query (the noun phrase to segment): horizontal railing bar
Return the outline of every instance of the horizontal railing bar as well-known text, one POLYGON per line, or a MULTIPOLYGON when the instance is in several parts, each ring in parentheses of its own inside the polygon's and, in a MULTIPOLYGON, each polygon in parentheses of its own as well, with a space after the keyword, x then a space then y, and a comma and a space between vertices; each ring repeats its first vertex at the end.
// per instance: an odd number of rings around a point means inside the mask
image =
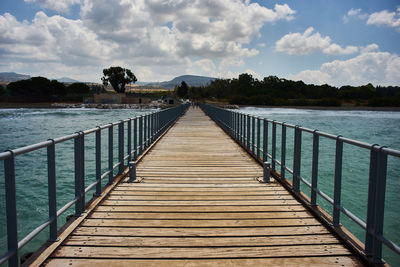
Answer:
POLYGON ((397 245, 393 242, 387 239, 383 236, 381 235, 377 235, 376 237, 387 246, 395 252, 400 255, 400 246, 397 245))
POLYGON ((75 138, 79 136, 79 134, 78 133, 74 133, 74 134, 67 135, 62 137, 56 138, 55 137, 54 142, 55 144, 70 140, 75 138))
POLYGON ((84 131, 83 132, 84 135, 87 135, 91 133, 95 132, 99 130, 100 129, 96 127, 96 128, 89 129, 84 131))
POLYGON ((13 256, 17 253, 17 250, 12 250, 14 251, 7 251, 2 257, 1 255, 0 262, 0 266, 13 256))
POLYGON ((97 180, 85 188, 85 193, 84 191, 85 194, 89 191, 101 181, 99 180, 97 180))
POLYGON ((79 197, 75 197, 75 198, 67 203, 61 208, 57 211, 57 217, 61 216, 61 215, 73 205, 80 199, 79 197))
POLYGON ((35 237, 39 234, 49 225, 57 218, 55 217, 51 218, 50 218, 37 227, 21 240, 18 243, 18 250, 20 250, 22 248, 35 237))
POLYGON ((113 170, 110 170, 106 171, 103 175, 102 173, 100 180, 101 178, 101 180, 109 175, 112 171, 113 170))

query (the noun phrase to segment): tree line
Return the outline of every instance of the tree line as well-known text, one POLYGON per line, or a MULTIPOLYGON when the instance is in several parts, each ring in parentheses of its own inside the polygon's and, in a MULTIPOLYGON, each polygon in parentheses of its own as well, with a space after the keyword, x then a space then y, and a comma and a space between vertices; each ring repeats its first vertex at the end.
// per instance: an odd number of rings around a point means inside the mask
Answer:
POLYGON ((374 87, 371 83, 360 86, 343 86, 339 88, 326 84, 320 85, 306 84, 302 81, 294 81, 271 76, 265 77, 261 80, 256 79, 250 74, 244 73, 233 79, 217 79, 211 82, 208 86, 187 88, 187 84, 182 84, 175 88, 175 93, 180 97, 185 97, 195 99, 214 99, 222 101, 227 101, 232 104, 247 105, 261 105, 280 106, 284 105, 309 106, 340 106, 343 102, 347 102, 357 105, 380 106, 400 106, 400 87, 396 86, 380 86, 374 87))
POLYGON ((50 80, 46 78, 42 77, 32 77, 32 78, 9 83, 6 88, 2 87, 0 89, 0 95, 7 98, 11 100, 30 101, 51 101, 57 99, 77 99, 82 100, 81 98, 90 94, 91 90, 89 86, 84 83, 73 83, 67 86, 65 84, 61 83, 56 80, 50 80))

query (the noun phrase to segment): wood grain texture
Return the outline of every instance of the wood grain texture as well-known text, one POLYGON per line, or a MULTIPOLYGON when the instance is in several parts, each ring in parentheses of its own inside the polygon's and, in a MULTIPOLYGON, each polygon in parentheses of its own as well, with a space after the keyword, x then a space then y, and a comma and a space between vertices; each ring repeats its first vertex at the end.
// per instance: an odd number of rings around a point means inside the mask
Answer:
POLYGON ((362 266, 356 257, 288 192, 274 179, 268 184, 258 182, 255 178, 263 176, 263 170, 248 154, 197 108, 192 108, 168 132, 143 159, 137 167, 137 177, 143 180, 139 183, 127 183, 128 178, 123 179, 66 239, 44 264, 49 266, 181 266, 362 266))

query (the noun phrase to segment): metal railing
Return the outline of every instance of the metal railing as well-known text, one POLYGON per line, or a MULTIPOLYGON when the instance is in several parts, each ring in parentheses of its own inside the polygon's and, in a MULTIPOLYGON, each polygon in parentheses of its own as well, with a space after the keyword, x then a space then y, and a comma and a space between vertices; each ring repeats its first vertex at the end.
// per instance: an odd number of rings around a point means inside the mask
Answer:
POLYGON ((311 189, 311 196, 309 202, 310 206, 316 206, 318 195, 332 205, 333 209, 331 222, 334 227, 340 227, 340 218, 341 212, 365 230, 365 255, 375 263, 382 263, 382 243, 400 256, 400 247, 388 238, 383 236, 383 227, 386 186, 387 162, 389 155, 400 159, 400 151, 374 144, 370 144, 331 134, 294 125, 254 116, 235 111, 228 110, 202 103, 201 108, 221 127, 238 142, 261 163, 271 160, 271 170, 277 174, 277 165, 281 166, 279 177, 285 178, 286 171, 292 175, 292 190, 296 193, 300 192, 300 186, 301 182, 311 189), (341 200, 343 145, 344 143, 366 149, 370 151, 368 197, 366 223, 342 205, 341 200), (321 136, 335 141, 334 185, 333 194, 333 199, 318 187, 319 140, 321 136), (311 183, 300 175, 301 164, 302 138, 303 133, 312 134, 312 160, 311 183), (286 149, 287 129, 294 129, 293 170, 286 166, 286 149), (277 125, 281 125, 281 157, 279 161, 276 156, 277 146, 277 125), (271 138, 267 135, 271 126, 271 138), (272 147, 268 148, 269 140, 272 147), (261 138, 263 139, 261 148, 261 138), (271 153, 267 153, 270 148, 271 153))
POLYGON ((112 184, 114 180, 114 170, 118 167, 118 175, 122 174, 129 161, 135 160, 164 132, 185 112, 189 105, 184 103, 183 105, 112 123, 58 138, 0 153, 0 160, 4 161, 5 192, 6 200, 6 216, 8 251, 0 257, 0 266, 7 261, 9 266, 19 266, 19 250, 27 244, 36 236, 49 226, 49 241, 53 242, 58 240, 58 217, 75 204, 75 216, 79 216, 84 212, 86 204, 85 194, 95 187, 94 197, 100 196, 103 189, 101 182, 108 176, 108 184, 112 184), (16 188, 15 165, 15 158, 20 155, 47 148, 48 196, 49 218, 22 239, 18 239, 17 218, 16 188), (69 140, 74 140, 75 197, 57 211, 56 184, 56 164, 55 151, 56 145, 69 140), (95 133, 95 172, 96 180, 85 188, 85 136, 92 134, 95 133), (108 169, 105 173, 101 173, 101 133, 108 128, 108 169), (114 163, 114 145, 113 134, 114 128, 118 128, 118 162, 114 163), (127 127, 127 135, 125 135, 124 127, 127 127))

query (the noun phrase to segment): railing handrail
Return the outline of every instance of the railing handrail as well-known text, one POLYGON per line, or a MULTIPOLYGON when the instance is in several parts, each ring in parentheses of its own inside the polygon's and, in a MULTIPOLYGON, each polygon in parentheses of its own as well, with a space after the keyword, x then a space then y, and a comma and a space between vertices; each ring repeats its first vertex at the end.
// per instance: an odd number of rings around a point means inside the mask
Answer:
POLYGON ((118 174, 122 174, 125 160, 131 161, 132 156, 135 161, 145 150, 148 147, 184 113, 190 104, 181 104, 181 105, 141 115, 105 125, 82 131, 30 145, 6 151, 0 153, 0 160, 4 161, 5 172, 6 206, 8 249, 3 255, 0 255, 0 266, 8 260, 9 266, 20 266, 18 254, 19 250, 27 244, 43 230, 50 226, 50 236, 49 241, 56 241, 58 236, 57 230, 57 218, 75 204, 75 215, 79 216, 85 210, 85 194, 96 186, 96 192, 94 197, 99 196, 104 188, 101 188, 101 181, 108 176, 110 185, 114 179, 113 171, 119 167, 118 174), (47 155, 49 198, 49 218, 20 240, 18 239, 17 228, 17 216, 15 178, 15 170, 14 161, 17 156, 41 149, 47 147, 47 155), (55 157, 55 145, 73 139, 74 141, 75 181, 75 197, 61 208, 56 210, 55 157), (95 151, 96 155, 96 181, 85 188, 84 183, 85 176, 84 171, 84 137, 94 132, 96 135, 95 151), (109 138, 108 142, 109 158, 109 166, 105 173, 101 174, 101 137, 100 132, 105 129, 109 129, 109 138), (118 126, 118 162, 114 165, 113 152, 114 147, 113 134, 113 130, 114 126, 118 126), (127 142, 125 143, 124 124, 128 124, 127 142), (133 142, 133 150, 132 147, 132 126, 134 127, 133 142), (126 154, 124 151, 125 144, 127 148, 126 154))
POLYGON ((261 163, 271 159, 272 170, 276 172, 275 163, 281 166, 280 178, 285 178, 285 170, 293 175, 292 189, 295 193, 300 192, 300 181, 311 189, 311 196, 310 205, 315 207, 317 194, 333 206, 332 223, 334 227, 340 227, 340 212, 345 215, 366 231, 365 254, 373 263, 382 263, 382 244, 384 244, 400 256, 400 246, 383 236, 383 214, 385 206, 387 159, 388 155, 400 158, 400 151, 375 144, 370 144, 338 135, 334 135, 317 130, 313 130, 300 126, 251 115, 238 111, 229 110, 203 103, 200 107, 219 125, 261 163), (367 222, 365 222, 341 204, 340 197, 341 191, 343 143, 370 150, 370 167, 368 193, 367 222), (317 187, 318 176, 319 137, 325 137, 336 141, 334 189, 333 199, 317 187), (301 146, 301 132, 313 133, 312 183, 300 176, 301 146), (286 166, 285 158, 286 142, 286 128, 294 128, 293 170, 286 166), (275 157, 276 145, 276 125, 282 125, 282 145, 281 162, 275 157), (272 154, 268 153, 268 123, 272 123, 272 154), (263 148, 259 147, 260 141, 260 121, 263 121, 263 148), (255 127, 257 123, 257 139, 255 135, 255 127))

